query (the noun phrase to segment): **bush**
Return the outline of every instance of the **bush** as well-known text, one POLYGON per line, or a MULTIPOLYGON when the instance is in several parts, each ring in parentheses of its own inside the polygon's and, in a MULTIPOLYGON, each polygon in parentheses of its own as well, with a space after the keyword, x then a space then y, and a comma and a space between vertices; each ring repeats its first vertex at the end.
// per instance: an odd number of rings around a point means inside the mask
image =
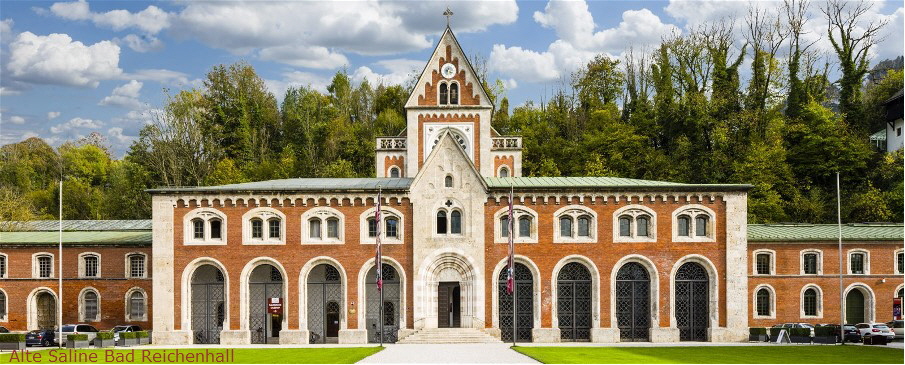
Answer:
POLYGON ((98 339, 105 340, 109 340, 114 338, 114 333, 112 332, 98 332, 96 338, 98 339))
POLYGON ((123 339, 133 339, 137 338, 136 336, 136 332, 120 332, 120 338, 123 339))
POLYGON ((148 332, 146 331, 137 331, 136 333, 135 331, 136 338, 148 338, 149 336, 148 332))
POLYGON ((767 329, 765 328, 749 328, 749 333, 751 336, 766 335, 767 333, 767 329))
POLYGON ((815 336, 820 336, 824 337, 835 336, 837 332, 833 326, 817 326, 819 327, 815 327, 815 336))
POLYGON ((777 327, 773 327, 769 329, 770 335, 771 337, 775 337, 779 336, 780 331, 784 330, 786 328, 777 327))
POLYGON ((67 335, 67 340, 70 341, 87 341, 88 339, 88 335, 86 334, 69 334, 71 335, 67 335))
POLYGON ((5 334, 0 334, 0 343, 9 343, 24 342, 25 340, 25 334, 20 334, 9 333, 5 334))
POLYGON ((809 328, 790 328, 788 332, 790 336, 805 337, 810 337, 811 333, 809 328))

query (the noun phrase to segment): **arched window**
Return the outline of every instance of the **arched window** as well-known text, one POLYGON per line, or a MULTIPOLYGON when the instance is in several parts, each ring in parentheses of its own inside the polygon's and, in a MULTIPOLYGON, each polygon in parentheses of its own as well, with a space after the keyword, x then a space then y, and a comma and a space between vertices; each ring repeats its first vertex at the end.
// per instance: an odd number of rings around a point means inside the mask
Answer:
POLYGON ((509 219, 508 215, 507 215, 500 218, 500 224, 501 236, 504 237, 509 237, 509 232, 510 226, 509 219))
POLYGON ((803 257, 803 268, 804 274, 813 275, 818 274, 818 253, 806 253, 803 257))
POLYGON ((504 166, 505 167, 501 167, 499 171, 499 176, 504 178, 509 177, 509 170, 508 168, 504 166))
POLYGON ((129 294, 128 299, 128 312, 130 321, 144 321, 146 312, 145 303, 145 296, 143 292, 139 290, 134 290, 129 294))
POLYGON ((7 276, 7 256, 4 254, 0 254, 0 278, 6 278, 7 276))
POLYGON ((83 264, 83 277, 97 277, 99 272, 99 259, 97 255, 90 254, 82 256, 83 264))
POLYGON ((98 296, 96 292, 92 290, 89 290, 84 292, 82 303, 83 307, 82 311, 83 315, 82 320, 91 322, 98 321, 99 317, 98 296))
POLYGON ((716 224, 714 220, 715 214, 711 209, 703 205, 697 204, 688 204, 674 211, 672 216, 674 224, 672 235, 674 241, 685 242, 711 242, 715 240, 714 232, 716 224))
POLYGON ((318 218, 313 218, 309 220, 309 238, 316 239, 321 239, 321 220, 318 218))
POLYGON ((222 221, 219 219, 215 218, 210 220, 210 234, 212 239, 221 239, 222 237, 222 221))
MULTIPOLYGON (((900 251, 896 253, 896 264, 897 268, 896 272, 899 274, 905 274, 905 251, 900 251)), ((3 277, 2 272, 0 272, 0 277, 3 277)))
POLYGON ((519 237, 531 237, 531 223, 532 225, 531 217, 527 216, 523 216, 518 219, 519 225, 519 237))
POLYGON ((440 234, 447 234, 447 215, 445 210, 439 210, 436 216, 437 233, 440 234))
POLYGON ((462 234, 461 219, 461 212, 457 210, 453 210, 450 215, 450 230, 452 234, 462 234))
POLYGON ((861 252, 854 252, 850 254, 850 274, 866 274, 865 254, 861 252))
POLYGON ((805 316, 818 316, 818 292, 813 288, 808 288, 803 295, 803 310, 805 316))
POLYGON ((442 105, 447 105, 448 103, 448 85, 445 83, 440 83, 439 88, 439 99, 440 97, 439 104, 442 105))
POLYGON ((638 216, 636 219, 636 229, 638 237, 649 237, 649 231, 650 219, 646 216, 638 216))
POLYGON ((631 237, 631 217, 627 216, 623 216, 619 218, 619 231, 621 237, 631 237))
MULTIPOLYGON (((537 213, 527 207, 514 205, 512 209, 512 217, 509 216, 509 208, 503 208, 497 211, 494 216, 499 225, 494 227, 494 239, 496 243, 507 243, 511 235, 513 242, 518 243, 536 243, 538 239, 537 218, 537 213)), ((557 233, 557 228, 553 227, 554 238, 559 237, 557 233)), ((556 223, 558 218, 554 218, 556 223)))
POLYGON ((193 228, 193 236, 195 239, 202 240, 205 238, 204 229, 204 222, 201 218, 197 218, 192 220, 193 228))
POLYGON ((578 237, 590 237, 591 217, 587 216, 582 216, 578 218, 578 237))
POLYGON ((327 238, 339 239, 339 218, 329 218, 326 220, 327 226, 327 238))
POLYGON ((390 177, 393 178, 399 178, 400 176, 400 172, 399 168, 395 167, 392 167, 390 170, 390 177))
POLYGON ((253 218, 255 219, 251 219, 251 237, 257 239, 263 239, 263 222, 262 220, 258 218, 253 218))
POLYGON ((368 225, 368 236, 371 237, 376 237, 377 235, 377 224, 375 219, 370 217, 367 221, 368 225))
POLYGON ((268 219, 269 233, 269 238, 274 238, 279 239, 281 235, 281 221, 277 218, 273 218, 269 220, 268 219))
POLYGON ((571 216, 563 216, 565 217, 560 217, 559 221, 560 227, 560 235, 564 237, 572 237, 572 226, 573 220, 571 216))
POLYGON ((690 237, 690 216, 683 215, 678 217, 677 221, 678 227, 678 235, 684 237, 690 237))
POLYGON ((398 219, 394 217, 388 217, 385 222, 386 224, 386 237, 398 238, 398 219))
POLYGON ((695 219, 696 224, 695 225, 695 235, 699 237, 703 237, 708 235, 707 229, 709 217, 706 215, 698 215, 695 219))
POLYGON ((0 320, 1 320, 5 321, 7 316, 7 300, 5 292, 1 291, 0 292, 0 320))
POLYGON ((445 182, 444 186, 447 187, 453 187, 453 180, 452 176, 446 176, 445 178, 445 182))
POLYGON ((458 83, 452 83, 450 86, 450 104, 454 105, 458 105, 459 101, 459 90, 458 83))
POLYGON ((758 316, 771 316, 771 294, 767 288, 762 288, 757 291, 756 298, 756 310, 758 316))
POLYGON ((905 298, 905 288, 900 288, 897 293, 897 297, 900 298, 905 298))

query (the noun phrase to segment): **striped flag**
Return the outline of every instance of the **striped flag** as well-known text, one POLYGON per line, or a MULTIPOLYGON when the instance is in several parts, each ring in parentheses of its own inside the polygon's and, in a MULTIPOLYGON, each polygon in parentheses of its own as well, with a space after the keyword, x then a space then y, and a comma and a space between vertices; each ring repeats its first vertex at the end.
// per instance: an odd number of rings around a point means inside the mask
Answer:
POLYGON ((378 192, 375 215, 376 235, 376 255, 375 259, 376 269, 376 280, 378 291, 382 291, 382 270, 381 233, 382 223, 381 214, 382 216, 381 207, 381 191, 379 190, 378 192))
POLYGON ((509 206, 508 213, 508 241, 509 247, 508 264, 507 293, 511 295, 514 291, 514 234, 513 230, 514 226, 513 199, 512 187, 511 186, 508 202, 509 206))

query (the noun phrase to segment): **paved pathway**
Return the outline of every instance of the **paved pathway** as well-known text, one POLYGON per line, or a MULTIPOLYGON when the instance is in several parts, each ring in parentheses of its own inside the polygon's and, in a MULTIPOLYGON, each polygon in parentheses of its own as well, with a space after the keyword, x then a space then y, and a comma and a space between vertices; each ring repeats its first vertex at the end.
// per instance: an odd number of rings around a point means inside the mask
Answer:
POLYGON ((511 344, 488 343, 480 344, 388 344, 385 349, 358 362, 359 364, 380 363, 388 364, 403 363, 493 363, 524 364, 538 364, 535 360, 510 349, 511 344))

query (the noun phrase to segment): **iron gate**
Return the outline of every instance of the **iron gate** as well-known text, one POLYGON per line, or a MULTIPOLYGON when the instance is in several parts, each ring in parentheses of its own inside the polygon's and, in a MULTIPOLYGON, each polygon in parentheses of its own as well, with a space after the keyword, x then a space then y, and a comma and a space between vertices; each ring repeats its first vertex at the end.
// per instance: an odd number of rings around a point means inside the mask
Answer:
POLYGON ((861 323, 865 321, 864 309, 865 307, 864 294, 858 289, 852 289, 846 296, 846 302, 845 300, 846 310, 845 309, 846 317, 846 323, 861 323))
POLYGON ((249 306, 250 310, 249 319, 249 328, 251 332, 251 343, 256 344, 275 343, 282 325, 282 315, 270 315, 267 310, 267 303, 270 298, 282 298, 283 279, 279 270, 272 265, 264 264, 255 268, 252 272, 249 283, 249 306))
POLYGON ((376 286, 376 265, 370 269, 367 275, 366 292, 367 303, 366 320, 369 342, 374 343, 380 342, 381 321, 383 321, 383 343, 396 343, 399 326, 400 306, 400 280, 395 268, 383 262, 382 266, 383 290, 383 313, 381 313, 380 294, 376 286))
MULTIPOLYGON (((517 306, 515 310, 516 328, 516 341, 527 342, 532 342, 533 316, 533 277, 529 269, 524 264, 516 263, 515 266, 514 285, 515 295, 517 295, 517 306)), ((498 283, 498 289, 499 325, 501 332, 502 341, 512 341, 513 337, 513 295, 508 294, 506 289, 508 272, 505 268, 500 273, 498 283)))
POLYGON ((640 263, 630 262, 622 266, 616 274, 616 308, 617 324, 620 331, 620 340, 624 342, 641 341, 649 341, 649 330, 651 325, 650 300, 650 278, 648 272, 640 263))
POLYGON ((41 292, 37 297, 36 303, 37 307, 37 325, 39 329, 51 329, 55 328, 56 320, 56 307, 55 298, 49 292, 41 292))
POLYGON ((338 303, 344 302, 342 283, 340 273, 334 266, 327 264, 319 264, 309 273, 307 287, 308 329, 310 333, 310 343, 327 343, 328 337, 335 337, 335 334, 326 332, 332 325, 338 328, 338 324, 327 322, 331 320, 339 321, 339 315, 338 303), (328 313, 336 313, 336 318, 332 318, 328 313), (335 308, 328 308, 328 303, 332 304, 335 308))
POLYGON ((562 341, 590 341, 591 313, 591 278, 590 273, 584 265, 576 262, 572 262, 565 265, 560 271, 557 278, 557 289, 558 321, 562 341))
POLYGON ((709 280, 707 272, 700 264, 689 262, 682 265, 677 271, 675 281, 675 317, 680 333, 680 341, 705 341, 707 328, 709 327, 709 280))
POLYGON ((191 288, 191 300, 192 326, 195 344, 220 344, 220 334, 223 328, 224 316, 224 278, 222 272, 212 265, 203 265, 196 269, 192 277, 191 288))

